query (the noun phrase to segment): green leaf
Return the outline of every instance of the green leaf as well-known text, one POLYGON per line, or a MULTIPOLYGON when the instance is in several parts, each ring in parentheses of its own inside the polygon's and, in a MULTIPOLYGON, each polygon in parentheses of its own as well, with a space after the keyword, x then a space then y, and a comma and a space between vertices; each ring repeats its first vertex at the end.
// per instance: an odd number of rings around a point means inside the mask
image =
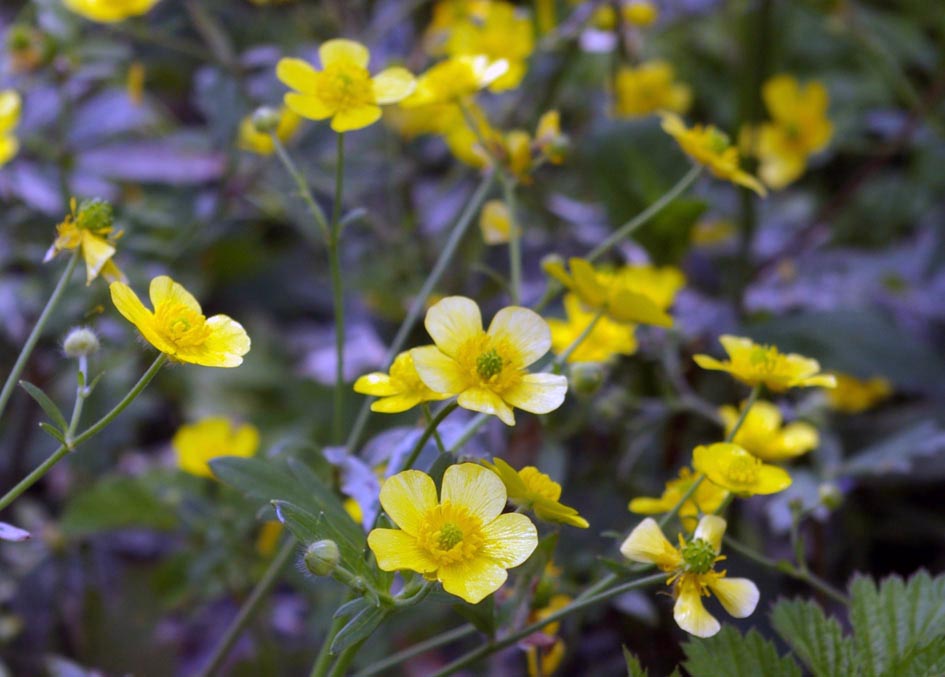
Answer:
POLYGON ((392 611, 386 607, 370 606, 355 614, 350 620, 336 635, 330 647, 330 653, 336 655, 348 647, 368 637, 392 611))
POLYGON ((86 535, 120 528, 139 527, 160 530, 169 530, 177 527, 178 519, 172 508, 161 502, 142 478, 117 476, 107 478, 77 495, 68 503, 60 520, 60 528, 66 533, 73 536, 86 535))
POLYGON ((491 638, 495 636, 497 625, 497 620, 494 596, 491 595, 476 604, 462 603, 454 604, 452 609, 471 623, 481 632, 491 638))
POLYGON ((744 637, 733 626, 724 626, 719 633, 708 639, 691 638, 682 646, 687 658, 683 666, 695 677, 718 677, 722 675, 757 675, 767 677, 801 677, 801 670, 790 656, 780 657, 774 645, 765 639, 756 630, 751 630, 744 637))
POLYGON ((648 677, 648 671, 642 667, 637 657, 633 655, 625 645, 622 648, 622 649, 626 664, 628 677, 648 677))
POLYGON ((62 431, 48 423, 44 422, 40 422, 39 427, 61 444, 65 445, 65 436, 62 431))
POLYGON ((922 648, 914 650, 899 660, 892 670, 888 673, 889 677, 941 677, 945 672, 945 636, 922 648))
POLYGON ((772 610, 771 618, 774 628, 816 677, 831 677, 854 674, 853 642, 845 637, 839 623, 833 618, 827 618, 819 606, 813 601, 779 601, 772 610))
POLYGON ((54 402, 38 387, 26 381, 22 380, 18 383, 41 407, 50 419, 63 431, 68 430, 68 424, 62 413, 54 402))

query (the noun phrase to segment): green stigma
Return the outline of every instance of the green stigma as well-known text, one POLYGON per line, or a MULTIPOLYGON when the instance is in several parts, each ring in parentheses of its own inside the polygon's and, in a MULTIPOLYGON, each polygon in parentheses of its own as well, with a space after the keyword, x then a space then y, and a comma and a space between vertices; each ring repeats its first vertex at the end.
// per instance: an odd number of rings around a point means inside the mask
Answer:
POLYGON ((730 140, 727 134, 713 127, 712 127, 707 130, 707 138, 709 149, 716 153, 721 153, 727 150, 730 145, 730 140))
POLYGON ((682 555, 688 571, 694 573, 703 574, 708 572, 712 569, 717 557, 717 554, 711 544, 703 539, 699 538, 689 542, 682 548, 682 555))
POLYGON ((455 524, 447 523, 440 528, 438 535, 437 545, 441 550, 448 551, 463 540, 463 533, 455 524))
POLYGON ((497 375, 502 369, 504 362, 494 348, 482 354, 477 358, 476 365, 477 372, 481 378, 487 380, 497 375))
POLYGON ((101 233, 109 231, 112 227, 113 223, 113 213, 112 206, 107 202, 98 198, 84 200, 79 206, 76 220, 76 224, 78 228, 90 231, 94 233, 101 233))

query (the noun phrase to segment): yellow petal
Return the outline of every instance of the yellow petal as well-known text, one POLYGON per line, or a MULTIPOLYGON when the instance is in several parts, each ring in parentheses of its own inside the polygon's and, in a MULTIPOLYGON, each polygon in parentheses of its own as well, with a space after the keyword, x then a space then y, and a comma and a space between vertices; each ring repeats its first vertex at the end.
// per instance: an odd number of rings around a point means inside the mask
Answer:
POLYGON ((517 513, 509 513, 501 515, 491 522, 483 527, 482 532, 484 540, 480 554, 491 558, 504 568, 509 568, 517 566, 525 562, 535 550, 538 544, 537 529, 527 516, 517 513))
POLYGON ((210 329, 210 333, 203 345, 192 347, 178 348, 176 356, 179 360, 205 366, 234 368, 242 364, 243 356, 250 351, 251 342, 244 328, 236 321, 225 315, 217 315, 207 319, 206 326, 210 329))
POLYGON ((709 584, 710 589, 716 596, 727 612, 735 618, 745 618, 753 613, 758 603, 760 596, 757 586, 750 580, 743 578, 721 578, 709 584))
POLYGON ((534 414, 546 414, 559 408, 563 402, 566 395, 568 384, 565 376, 546 373, 525 374, 516 385, 503 393, 502 397, 508 404, 534 414))
POLYGON ((254 425, 245 424, 238 427, 233 433, 231 441, 231 447, 228 453, 229 455, 243 457, 249 457, 253 456, 258 448, 260 439, 259 431, 254 425))
POLYGON ((711 637, 720 631, 720 624, 712 615, 707 612, 702 602, 701 592, 697 582, 688 583, 688 576, 684 576, 679 583, 679 593, 674 608, 674 618, 679 627, 690 634, 703 638, 711 637))
POLYGON ((171 355, 175 354, 175 347, 169 343, 154 330, 154 315, 142 303, 138 297, 129 286, 121 282, 113 282, 109 288, 113 303, 123 317, 133 324, 150 343, 161 352, 171 355))
POLYGON ((493 472, 479 464, 471 463, 453 464, 447 468, 443 477, 441 492, 441 503, 447 502, 464 507, 481 520, 485 526, 495 520, 505 507, 507 500, 507 492, 500 478, 493 472))
POLYGON ((596 307, 602 306, 606 299, 606 291, 597 279, 596 273, 593 267, 588 261, 578 258, 571 258, 569 262, 572 275, 574 290, 586 304, 596 307))
POLYGON ((16 137, 12 135, 5 134, 0 136, 0 166, 4 165, 18 153, 19 149, 19 143, 16 137))
POLYGON ((672 317, 660 308, 649 297, 618 288, 608 299, 608 314, 615 320, 619 322, 628 322, 667 327, 672 326, 672 317))
POLYGON ((341 133, 360 129, 368 126, 379 120, 382 114, 380 107, 370 104, 366 104, 353 108, 337 111, 332 118, 331 123, 331 128, 336 132, 341 133))
POLYGON ((166 303, 180 304, 190 309, 199 314, 203 314, 199 304, 196 300, 184 287, 167 276, 159 276, 152 279, 149 289, 149 294, 152 306, 156 310, 161 304, 166 303))
POLYGON ((569 289, 574 287, 574 282, 571 276, 569 275, 564 266, 559 260, 549 260, 542 263, 542 267, 546 274, 553 278, 569 289))
POLYGON ((506 425, 513 426, 515 422, 513 410, 501 397, 494 392, 485 388, 468 388, 460 393, 457 401, 460 406, 470 410, 497 416, 506 425))
POLYGON ((537 517, 544 521, 564 524, 580 528, 588 528, 589 524, 586 519, 580 516, 577 510, 571 507, 567 506, 555 501, 538 498, 532 505, 532 509, 537 517))
POLYGON ((540 315, 529 309, 515 306, 502 308, 494 317, 487 332, 494 340, 507 342, 517 353, 520 361, 516 366, 525 367, 536 361, 546 354, 551 346, 550 331, 546 322, 540 315))
POLYGON ((817 447, 819 443, 819 435, 817 429, 807 423, 801 422, 794 422, 784 427, 781 433, 780 448, 781 458, 789 458, 801 455, 817 447))
POLYGON ((507 578, 506 570, 488 558, 481 557, 447 567, 440 568, 437 572, 437 578, 442 582, 444 590, 449 593, 460 597, 471 604, 476 604, 500 588, 507 578))
MULTIPOLYGON (((432 306, 427 312, 424 324, 437 347, 444 353, 452 357, 456 355, 460 348, 468 339, 476 337, 482 333, 482 322, 481 315, 478 305, 472 300, 466 297, 458 296, 451 296, 443 299, 432 306)), ((443 390, 431 386, 435 390, 443 390)))
POLYGON ((507 492, 509 498, 524 497, 528 490, 518 471, 501 458, 493 457, 493 464, 489 464, 483 460, 484 465, 489 468, 499 476, 506 488, 507 492))
POLYGON ((367 537, 368 545, 374 554, 379 568, 385 571, 393 571, 405 569, 423 573, 430 573, 436 571, 437 565, 419 545, 417 539, 404 531, 391 529, 373 529, 367 537))
POLYGON ((317 71, 308 63, 302 59, 294 58, 281 58, 277 65, 276 74, 278 79, 284 84, 292 89, 300 92, 309 93, 314 92, 316 88, 317 78, 317 71))
POLYGON ((771 78, 764 83, 762 90, 762 96, 766 106, 772 118, 776 120, 793 122, 796 116, 797 104, 799 96, 798 81, 790 75, 780 75, 771 78))
POLYGON ((392 396, 398 394, 399 390, 392 385, 390 376, 382 372, 374 372, 359 377, 354 384, 353 388, 355 392, 378 397, 392 396))
POLYGON ((317 96, 292 93, 287 93, 284 97, 284 103, 291 111, 302 117, 314 120, 322 120, 331 117, 335 112, 334 108, 330 107, 317 96))
POLYGON ((352 65, 367 69, 370 55, 369 50, 363 45, 355 41, 344 39, 333 39, 322 44, 318 50, 322 68, 328 68, 334 65, 352 65))
POLYGON ((408 70, 398 67, 392 67, 378 73, 372 80, 372 87, 375 101, 379 104, 387 104, 399 102, 411 94, 417 85, 414 77, 408 70))
POLYGON ((421 403, 424 400, 415 393, 409 393, 390 396, 371 403, 371 411, 379 413, 400 413, 408 410, 421 403))
POLYGON ((674 504, 660 498, 644 497, 638 497, 631 500, 628 505, 629 511, 639 514, 658 514, 671 510, 674 504))
POLYGON ((98 275, 110 258, 115 254, 116 250, 107 240, 96 236, 86 230, 82 230, 82 254, 86 265, 87 279, 87 285, 91 283, 98 275))
POLYGON ((453 358, 446 355, 436 346, 425 346, 411 350, 411 355, 417 372, 422 382, 433 391, 453 395, 464 391, 468 386, 467 378, 460 366, 453 358))
POLYGON ((707 542, 712 546, 716 553, 720 553, 722 540, 727 524, 723 518, 716 515, 705 515, 700 520, 693 536, 694 539, 701 539, 707 542))
POLYGON ((384 510, 397 526, 408 534, 415 535, 422 524, 425 513, 437 505, 436 489, 433 480, 425 473, 415 470, 406 470, 390 477, 383 483, 380 493, 380 502, 384 510))
POLYGON ((667 540, 657 522, 651 518, 646 518, 636 526, 620 547, 620 552, 627 558, 633 561, 655 564, 665 570, 672 570, 678 567, 682 561, 681 556, 676 548, 667 540))

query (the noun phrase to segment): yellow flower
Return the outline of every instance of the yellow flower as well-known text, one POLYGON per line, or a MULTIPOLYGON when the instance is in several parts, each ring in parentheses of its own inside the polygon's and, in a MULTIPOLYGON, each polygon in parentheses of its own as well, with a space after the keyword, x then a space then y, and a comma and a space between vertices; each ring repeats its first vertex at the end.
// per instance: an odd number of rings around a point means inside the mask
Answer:
POLYGON ((827 117, 829 98, 826 88, 821 82, 811 82, 801 87, 796 79, 789 75, 778 75, 768 80, 763 86, 762 95, 773 122, 761 125, 758 131, 756 152, 760 160, 759 175, 766 184, 775 189, 784 188, 803 174, 809 156, 825 148, 833 134, 833 125, 827 117))
MULTIPOLYGON (((243 118, 240 124, 238 135, 238 148, 261 155, 269 155, 273 153, 275 148, 271 135, 259 132, 254 123, 252 113, 243 118)), ((279 119, 274 133, 281 142, 286 142, 294 136, 302 122, 302 118, 294 112, 284 107, 278 113, 279 119)))
POLYGON ((356 42, 343 39, 335 39, 324 42, 318 50, 323 71, 318 71, 305 61, 297 58, 282 58, 277 65, 277 77, 294 91, 284 95, 287 107, 302 117, 315 120, 331 119, 331 128, 338 133, 364 128, 376 122, 381 116, 381 105, 399 102, 411 94, 416 84, 412 74, 400 67, 388 68, 372 78, 367 68, 370 55, 367 48, 356 42))
POLYGON ((490 85, 507 72, 509 66, 506 60, 492 61, 485 55, 452 57, 436 64, 418 77, 415 91, 400 104, 405 108, 441 103, 456 103, 490 85))
POLYGON ((195 423, 181 426, 172 438, 172 446, 175 452, 178 466, 184 471, 197 476, 213 477, 208 461, 225 456, 250 457, 254 455, 259 445, 259 430, 251 424, 235 425, 226 417, 207 417, 195 423))
POLYGON ((255 546, 256 552, 264 558, 268 558, 274 555, 279 541, 284 531, 282 523, 278 521, 267 521, 262 524, 256 539, 255 546))
POLYGON ((151 280, 149 294, 154 310, 148 310, 129 286, 121 282, 113 282, 110 287, 112 301, 121 314, 139 330, 145 339, 161 352, 176 361, 216 367, 235 367, 241 364, 251 345, 250 339, 241 325, 226 315, 204 316, 198 302, 185 288, 165 275, 151 280))
POLYGON ((518 566, 527 560, 537 546, 537 530, 527 516, 516 513, 502 514, 507 498, 505 487, 494 473, 476 464, 466 463, 448 467, 444 475, 439 502, 434 483, 430 476, 417 470, 406 470, 387 479, 380 491, 380 502, 385 512, 400 529, 374 529, 368 536, 368 544, 375 556, 379 567, 385 571, 410 570, 423 574, 427 579, 440 581, 445 591, 475 604, 500 588, 507 578, 507 569, 518 566))
POLYGON ((397 413, 406 411, 423 402, 447 399, 450 395, 431 391, 420 379, 409 350, 397 355, 390 368, 389 373, 375 372, 359 377, 354 385, 355 392, 382 398, 371 404, 371 411, 383 413, 397 413))
POLYGON ((13 132, 20 120, 21 108, 21 96, 14 90, 2 90, 0 94, 0 166, 7 164, 17 153, 19 149, 19 143, 13 132))
POLYGON ((662 117, 662 126, 665 131, 676 139, 682 150, 698 163, 708 168, 714 176, 748 188, 763 196, 767 195, 765 188, 757 179, 740 168, 738 149, 732 145, 729 138, 725 133, 713 126, 696 125, 690 130, 680 117, 672 113, 664 113, 662 117))
MULTIPOLYGON (((635 326, 616 322, 606 317, 601 317, 590 332, 570 355, 567 361, 571 363, 588 362, 605 362, 617 355, 632 355, 636 351, 635 326)), ((562 354, 583 334, 589 324, 593 321, 596 314, 585 309, 577 295, 570 293, 565 295, 563 302, 567 320, 549 318, 548 323, 551 332, 552 350, 557 354, 562 354)))
POLYGON ((732 221, 725 219, 708 219, 697 222, 691 232, 690 241, 695 247, 712 247, 729 242, 734 238, 737 232, 737 228, 732 221))
POLYGON ((727 525, 723 518, 713 515, 706 515, 700 521, 690 541, 679 535, 679 548, 674 547, 665 537, 655 520, 647 517, 635 528, 621 546, 621 553, 630 560, 655 565, 670 575, 666 583, 672 586, 675 599, 674 618, 680 628, 693 635, 704 638, 714 636, 720 629, 720 624, 703 606, 702 597, 714 594, 727 612, 737 618, 745 618, 755 611, 760 596, 758 588, 752 581, 742 578, 727 578, 725 570, 715 571, 715 563, 726 558, 720 555, 722 538, 727 525))
POLYGON ((535 414, 545 414, 558 408, 563 402, 567 389, 567 380, 564 376, 547 373, 530 373, 525 369, 547 353, 551 344, 549 326, 537 313, 522 307, 506 307, 496 314, 487 331, 483 331, 480 310, 474 301, 465 297, 453 296, 440 300, 426 313, 425 326, 436 345, 413 349, 412 355, 421 380, 434 391, 458 396, 458 404, 464 408, 498 416, 507 425, 515 425, 513 406, 535 414))
POLYGON ((835 373, 836 387, 826 392, 829 406, 838 411, 850 414, 859 413, 871 408, 891 395, 892 389, 890 382, 882 377, 874 377, 867 380, 861 380, 847 374, 835 373))
MULTIPOLYGON (((541 644, 529 644, 526 649, 528 671, 529 677, 534 677, 538 675, 549 677, 557 670, 563 660, 565 651, 565 642, 557 635, 560 625, 557 621, 548 624, 538 632, 554 640, 551 648, 542 653, 541 644)), ((529 624, 542 620, 570 604, 574 600, 571 596, 559 593, 552 596, 544 606, 531 612, 528 619, 529 624)))
POLYGON ((730 359, 724 362, 703 354, 693 356, 695 361, 702 369, 725 371, 741 382, 751 386, 762 384, 774 392, 782 392, 793 387, 821 387, 832 388, 836 385, 834 376, 820 373, 820 365, 816 360, 793 353, 781 354, 775 346, 759 345, 747 338, 725 335, 719 339, 730 359))
POLYGON ((722 442, 706 446, 702 445, 696 447, 693 452, 693 468, 703 474, 712 482, 742 497, 777 493, 789 487, 792 482, 791 476, 783 469, 777 466, 766 464, 737 444, 722 442))
POLYGON ((567 136, 562 133, 560 122, 560 113, 556 110, 549 110, 540 117, 535 134, 535 142, 544 159, 553 164, 561 164, 564 160, 564 152, 568 142, 567 136))
POLYGON ((83 201, 77 208, 75 197, 70 202, 70 213, 57 227, 57 237, 45 254, 44 262, 48 262, 62 251, 80 249, 86 265, 87 286, 100 274, 108 281, 125 280, 124 276, 112 259, 116 251, 115 244, 122 234, 114 231, 112 209, 108 203, 97 199, 83 201))
POLYGON ((64 5, 70 10, 90 20, 103 23, 110 23, 119 22, 131 17, 146 14, 156 5, 159 0, 63 0, 64 5))
POLYGON ((544 271, 576 294, 584 305, 595 310, 603 310, 613 321, 650 324, 667 327, 672 326, 672 318, 665 312, 684 283, 684 278, 678 270, 670 268, 660 270, 639 266, 625 266, 615 271, 594 267, 586 259, 570 258, 570 275, 565 269, 563 264, 557 260, 546 261, 543 265, 544 271))
POLYGON ((655 4, 646 0, 633 0, 623 5, 622 12, 624 19, 630 24, 642 27, 647 27, 656 22, 659 16, 659 11, 655 4))
MULTIPOLYGON (((819 443, 819 436, 815 427, 803 422, 794 422, 782 427, 782 418, 780 410, 775 404, 765 401, 756 401, 749 411, 732 442, 764 461, 777 463, 800 456, 816 448, 819 443)), ((732 406, 723 406, 718 410, 724 422, 726 435, 733 429, 742 412, 732 406)))
POLYGON ((482 209, 479 224, 484 242, 489 245, 503 244, 509 241, 511 230, 511 220, 507 205, 500 200, 488 200, 482 209))
POLYGON ((635 68, 623 67, 618 71, 615 82, 616 112, 619 116, 632 117, 641 117, 664 111, 679 113, 685 113, 691 104, 692 94, 689 87, 674 81, 674 71, 670 64, 661 60, 654 60, 642 64, 635 68))
MULTIPOLYGON (((628 507, 631 512, 648 515, 670 512, 689 490, 694 482, 699 479, 699 475, 693 474, 690 468, 684 467, 679 470, 678 478, 667 481, 664 491, 659 498, 645 497, 638 497, 631 500, 628 507)), ((718 510, 728 497, 728 491, 710 482, 703 481, 698 486, 693 496, 683 503, 678 512, 684 527, 688 530, 695 528, 698 515, 705 513, 712 513, 718 510)))
POLYGON ((493 458, 493 464, 483 461, 483 464, 497 474, 505 486, 509 501, 517 507, 531 509, 539 519, 549 522, 560 523, 586 529, 589 525, 587 520, 581 517, 576 509, 564 505, 559 502, 562 490, 562 486, 533 466, 527 466, 517 471, 501 458, 493 458))

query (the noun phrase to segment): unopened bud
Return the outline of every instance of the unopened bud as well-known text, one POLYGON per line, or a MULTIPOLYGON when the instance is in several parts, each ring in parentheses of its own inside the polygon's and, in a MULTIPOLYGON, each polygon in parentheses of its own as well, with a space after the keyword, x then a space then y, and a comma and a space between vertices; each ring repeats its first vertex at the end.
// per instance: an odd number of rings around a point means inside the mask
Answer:
POLYGON ((573 391, 580 395, 592 395, 596 393, 604 383, 604 369, 602 365, 598 363, 588 362, 578 362, 571 366, 569 372, 569 383, 573 391))
POLYGON ((839 508, 843 501, 844 497, 842 491, 836 484, 829 482, 824 482, 818 488, 818 493, 821 504, 832 510, 839 508))
POLYGON ((340 552, 338 546, 334 541, 325 539, 311 544, 306 550, 304 557, 305 564, 309 571, 318 576, 328 576, 334 572, 340 561, 340 552))
POLYGON ((279 111, 270 107, 263 106, 257 109, 253 114, 251 119, 254 129, 261 134, 269 134, 275 132, 278 128, 281 121, 281 115, 279 111))
POLYGON ((93 330, 87 327, 78 327, 71 330, 66 337, 63 343, 63 349, 67 356, 71 358, 77 358, 87 356, 97 351, 100 347, 100 343, 98 338, 93 330))

